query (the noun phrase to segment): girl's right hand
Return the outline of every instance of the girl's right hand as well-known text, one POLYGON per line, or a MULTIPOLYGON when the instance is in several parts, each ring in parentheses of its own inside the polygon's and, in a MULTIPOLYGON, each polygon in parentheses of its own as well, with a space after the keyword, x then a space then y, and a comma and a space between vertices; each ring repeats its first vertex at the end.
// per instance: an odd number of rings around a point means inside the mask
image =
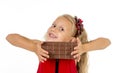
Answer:
POLYGON ((43 43, 44 42, 40 42, 36 44, 37 48, 36 47, 36 52, 34 53, 36 53, 38 57, 40 62, 43 62, 47 60, 47 58, 49 58, 48 52, 41 48, 41 46, 43 43))

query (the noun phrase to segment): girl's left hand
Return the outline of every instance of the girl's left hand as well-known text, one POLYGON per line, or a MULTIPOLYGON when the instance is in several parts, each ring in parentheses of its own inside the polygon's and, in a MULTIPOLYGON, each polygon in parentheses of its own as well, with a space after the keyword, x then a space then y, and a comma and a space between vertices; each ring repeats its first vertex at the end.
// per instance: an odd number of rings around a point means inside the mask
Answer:
POLYGON ((73 38, 72 41, 73 42, 77 42, 77 45, 78 46, 74 47, 74 51, 70 54, 72 55, 74 55, 72 56, 76 59, 75 60, 79 62, 80 60, 80 55, 84 53, 84 49, 82 44, 81 43, 80 39, 79 38, 75 39, 77 38, 73 38))

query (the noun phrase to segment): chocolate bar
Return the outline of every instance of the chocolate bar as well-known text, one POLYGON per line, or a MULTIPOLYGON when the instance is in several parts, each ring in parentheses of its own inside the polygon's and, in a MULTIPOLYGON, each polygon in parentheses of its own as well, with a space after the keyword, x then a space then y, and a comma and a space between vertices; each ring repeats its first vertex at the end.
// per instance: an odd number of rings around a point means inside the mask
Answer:
POLYGON ((49 52, 50 59, 74 59, 72 55, 71 57, 71 52, 73 51, 75 46, 77 46, 77 43, 73 42, 44 42, 41 47, 42 48, 49 52))

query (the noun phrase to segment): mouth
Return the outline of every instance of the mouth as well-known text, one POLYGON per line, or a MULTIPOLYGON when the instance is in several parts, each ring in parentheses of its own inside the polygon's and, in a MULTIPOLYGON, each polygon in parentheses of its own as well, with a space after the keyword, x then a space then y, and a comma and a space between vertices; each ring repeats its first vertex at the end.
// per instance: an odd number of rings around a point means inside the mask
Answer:
POLYGON ((54 39, 58 37, 53 33, 49 33, 49 37, 54 39))

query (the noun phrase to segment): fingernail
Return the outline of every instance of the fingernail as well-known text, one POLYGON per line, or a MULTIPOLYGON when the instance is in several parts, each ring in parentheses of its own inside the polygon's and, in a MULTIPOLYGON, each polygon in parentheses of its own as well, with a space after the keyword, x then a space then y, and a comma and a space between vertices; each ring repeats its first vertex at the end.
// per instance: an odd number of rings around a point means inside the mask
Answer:
POLYGON ((46 58, 45 61, 47 60, 46 58))
POLYGON ((40 61, 43 63, 44 63, 44 61, 40 61))

